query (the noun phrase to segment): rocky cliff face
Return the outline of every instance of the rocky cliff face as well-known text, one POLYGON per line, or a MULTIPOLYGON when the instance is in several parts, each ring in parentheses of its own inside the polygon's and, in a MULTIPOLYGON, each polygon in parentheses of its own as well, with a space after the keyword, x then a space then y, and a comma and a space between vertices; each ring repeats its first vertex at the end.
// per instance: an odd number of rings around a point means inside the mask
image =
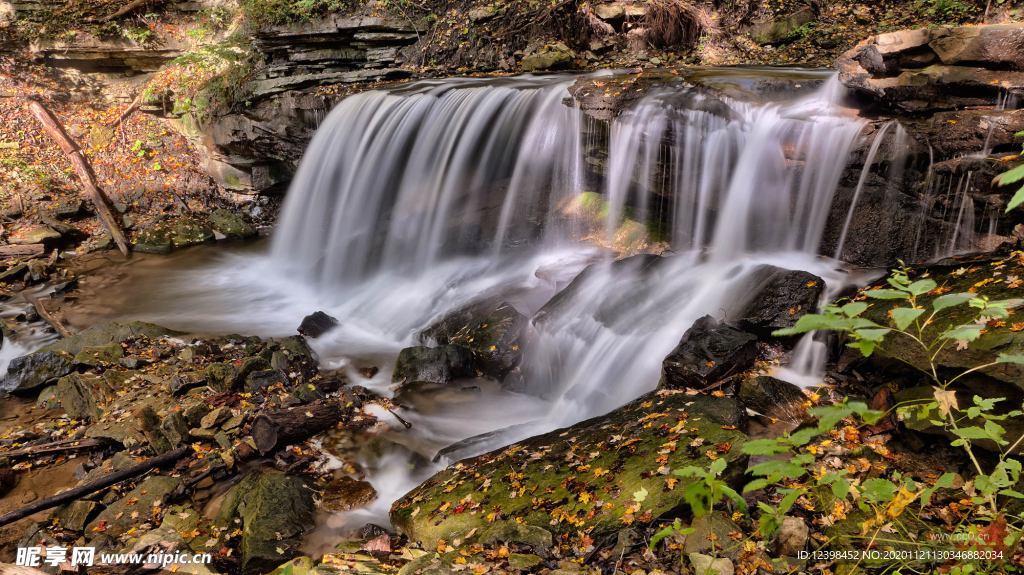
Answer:
POLYGON ((882 34, 863 41, 836 61, 842 83, 889 106, 908 112, 924 112, 962 108, 968 106, 1002 106, 1009 96, 1015 100, 1024 88, 1024 23, 998 25, 946 28, 926 28, 882 34))

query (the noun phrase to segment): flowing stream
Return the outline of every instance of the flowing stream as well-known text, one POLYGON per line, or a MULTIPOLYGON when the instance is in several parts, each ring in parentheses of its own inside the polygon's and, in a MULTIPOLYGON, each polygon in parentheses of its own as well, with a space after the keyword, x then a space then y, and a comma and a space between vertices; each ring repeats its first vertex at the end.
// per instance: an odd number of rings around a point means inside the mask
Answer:
MULTIPOLYGON (((320 309, 339 319, 342 326, 311 342, 326 368, 352 370, 354 380, 383 394, 392 394, 391 367, 400 348, 420 344, 415 334, 449 312, 484 298, 500 297, 531 317, 585 268, 595 266, 571 296, 545 309, 543 321, 535 321, 522 366, 522 394, 487 385, 470 393, 452 389, 401 414, 413 425, 408 431, 384 412, 380 415, 394 424, 388 437, 429 459, 442 447, 477 434, 509 428, 466 445, 451 456, 467 456, 606 412, 656 387, 662 361, 693 321, 706 314, 725 318, 751 298, 751 272, 764 263, 821 275, 832 295, 852 281, 839 262, 817 254, 837 184, 864 125, 837 112, 838 82, 819 72, 793 72, 823 86, 813 95, 762 104, 713 97, 684 81, 656 89, 607 126, 593 120, 572 105, 567 90, 576 76, 426 80, 392 91, 371 91, 346 98, 324 120, 304 156, 271 241, 241 244, 233 250, 198 248, 158 260, 142 258, 125 268, 106 292, 110 316, 145 320, 191 331, 291 335, 303 316, 320 309), (355 369, 370 364, 382 368, 370 381, 356 375, 355 369), (625 257, 644 252, 663 256, 625 257)), ((384 522, 391 502, 445 462, 410 469, 409 458, 394 454, 377 461, 370 479, 382 496, 370 508, 327 518, 312 539, 314 547, 368 522, 384 522)), ((810 384, 823 365, 822 353, 807 349, 803 365, 790 367, 788 377, 810 384)))

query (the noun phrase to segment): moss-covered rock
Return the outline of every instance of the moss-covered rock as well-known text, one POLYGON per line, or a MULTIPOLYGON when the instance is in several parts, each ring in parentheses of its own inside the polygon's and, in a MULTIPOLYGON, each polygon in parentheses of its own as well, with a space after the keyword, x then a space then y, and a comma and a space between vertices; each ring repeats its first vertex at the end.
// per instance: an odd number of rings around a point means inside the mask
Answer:
POLYGON ((81 364, 92 366, 98 365, 100 363, 113 363, 125 355, 120 343, 112 342, 105 345, 86 347, 75 356, 75 362, 81 364))
POLYGON ((106 387, 105 381, 99 376, 83 374, 72 374, 58 379, 56 393, 57 397, 65 411, 72 419, 91 420, 97 419, 104 413, 101 405, 104 401, 106 395, 101 387, 106 387))
POLYGON ((134 236, 131 245, 131 249, 138 252, 160 254, 169 254, 173 249, 174 245, 167 229, 160 227, 152 227, 141 231, 134 236))
POLYGON ((237 508, 243 521, 242 558, 242 572, 246 574, 266 572, 281 564, 281 560, 287 560, 301 555, 301 536, 308 526, 312 526, 315 507, 312 490, 303 479, 278 472, 261 472, 252 484, 252 490, 242 494, 237 508))
POLYGON ((101 322, 78 333, 64 338, 38 351, 61 351, 75 356, 87 347, 102 346, 112 342, 120 343, 128 339, 142 336, 150 338, 172 335, 181 335, 181 332, 146 322, 132 321, 128 322, 101 322))
POLYGON ((253 236, 257 233, 254 227, 246 222, 239 216, 225 209, 219 209, 212 212, 207 218, 212 228, 230 237, 236 237, 245 238, 253 236))
POLYGON ((744 411, 735 399, 688 395, 680 392, 658 391, 646 395, 610 413, 451 465, 399 499, 392 507, 391 522, 401 532, 433 549, 441 539, 461 538, 470 542, 494 521, 511 520, 558 535, 591 529, 598 533, 615 531, 633 522, 654 519, 682 505, 686 481, 662 473, 689 465, 707 467, 713 458, 726 458, 728 465, 722 477, 736 486, 742 481, 748 457, 742 454, 744 411))
POLYGON ((214 241, 215 237, 212 231, 201 221, 194 219, 187 218, 176 221, 169 229, 168 233, 174 248, 180 248, 203 243, 214 241))
MULTIPOLYGON (((918 299, 918 304, 929 310, 933 301, 942 294, 971 293, 994 300, 1019 299, 1024 298, 1024 281, 1010 279, 1024 277, 1024 257, 1010 259, 970 263, 966 265, 934 266, 912 275, 912 281, 928 277, 936 281, 939 287, 918 299)), ((945 345, 935 358, 939 366, 963 370, 994 362, 999 355, 1024 355, 1024 307, 1005 320, 993 320, 988 323, 981 337, 964 348, 952 343, 945 345)), ((914 341, 898 332, 885 337, 880 347, 887 353, 875 353, 870 360, 886 365, 894 361, 886 359, 887 355, 898 357, 924 369, 928 369, 928 362, 923 349, 914 341)), ((941 310, 924 330, 924 338, 928 342, 950 326, 969 323, 975 312, 967 303, 941 310)), ((983 369, 981 373, 996 380, 1014 385, 1024 391, 1024 365, 1006 362, 983 369)), ((908 303, 897 300, 869 300, 869 307, 863 315, 879 324, 895 326, 888 314, 893 307, 906 307, 908 303)))

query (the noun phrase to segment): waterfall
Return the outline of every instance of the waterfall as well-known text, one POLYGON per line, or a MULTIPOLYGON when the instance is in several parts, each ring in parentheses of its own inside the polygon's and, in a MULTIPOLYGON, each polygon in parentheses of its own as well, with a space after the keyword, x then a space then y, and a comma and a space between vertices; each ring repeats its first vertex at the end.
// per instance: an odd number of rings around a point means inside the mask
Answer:
MULTIPOLYGON (((392 367, 401 348, 422 344, 419 331, 467 304, 499 298, 533 319, 521 366, 519 393, 475 379, 473 395, 454 385, 444 391, 453 400, 402 412, 413 428, 397 426, 393 438, 427 457, 462 438, 513 426, 457 454, 465 456, 609 411, 657 387, 662 361, 696 319, 706 315, 731 319, 751 299, 761 265, 807 270, 825 279, 829 297, 851 281, 835 260, 818 255, 836 188, 865 123, 835 113, 842 89, 833 78, 813 97, 761 105, 734 101, 681 81, 648 88, 644 97, 609 123, 595 121, 573 103, 568 89, 578 79, 573 75, 488 79, 451 79, 416 82, 392 91, 371 91, 347 97, 327 115, 309 146, 285 201, 269 254, 244 254, 195 274, 179 272, 161 286, 173 313, 144 315, 146 320, 196 331, 217 329, 271 335, 291 335, 303 316, 319 309, 339 319, 341 326, 310 342, 325 369, 349 370, 351 380, 387 396, 393 392, 392 367), (355 368, 373 365, 381 370, 370 380, 355 368)), ((409 478, 378 469, 383 511, 409 478)), ((789 370, 802 377, 820 373, 823 353, 808 342, 808 362, 789 370)))
POLYGON ((849 230, 858 201, 858 200, 880 147, 884 139, 884 135, 892 124, 892 122, 886 124, 879 130, 874 139, 868 153, 860 176, 852 198, 851 204, 840 235, 835 255, 835 259, 841 259, 846 236, 849 230))

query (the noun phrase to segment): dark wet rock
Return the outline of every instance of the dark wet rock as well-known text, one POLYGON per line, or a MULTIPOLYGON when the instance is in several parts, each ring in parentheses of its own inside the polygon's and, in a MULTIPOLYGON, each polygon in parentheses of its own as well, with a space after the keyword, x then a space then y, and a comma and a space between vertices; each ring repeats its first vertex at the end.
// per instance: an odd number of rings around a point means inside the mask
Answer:
POLYGON ((394 535, 394 533, 388 529, 375 524, 367 524, 359 531, 362 537, 367 540, 371 540, 384 535, 394 535))
POLYGON ((838 58, 836 64, 843 84, 891 106, 912 112, 946 110, 966 107, 995 105, 1007 91, 1024 88, 1024 62, 1019 53, 1019 45, 1024 39, 1024 23, 960 27, 925 28, 880 34, 864 40, 838 58))
POLYGON ((458 310, 446 316, 421 332, 420 339, 432 339, 442 346, 455 345, 471 350, 474 355, 474 366, 476 370, 501 380, 513 369, 519 365, 526 342, 529 319, 509 303, 495 300, 488 300, 458 310))
POLYGON ((12 489, 16 486, 19 478, 17 474, 19 473, 12 469, 4 468, 0 470, 0 497, 4 496, 12 489))
POLYGON ((257 394, 264 393, 267 389, 276 385, 280 385, 286 387, 289 383, 287 375, 283 371, 272 369, 267 370, 254 371, 246 378, 245 389, 248 393, 257 394))
POLYGON ((120 343, 130 338, 136 338, 142 336, 153 338, 164 336, 180 335, 180 332, 145 322, 132 321, 130 322, 102 322, 71 336, 64 338, 53 344, 41 349, 40 351, 61 351, 76 355, 86 347, 101 346, 113 342, 120 343))
POLYGON ((172 449, 176 448, 189 442, 189 427, 188 422, 182 413, 178 412, 172 412, 161 421, 161 431, 172 449))
POLYGON ((77 363, 90 366, 95 366, 101 363, 112 363, 123 357, 124 353, 120 343, 112 342, 101 346, 84 347, 79 353, 75 355, 74 361, 77 363))
POLYGON ((133 527, 140 526, 150 520, 153 507, 162 505, 166 498, 181 485, 181 480, 177 478, 164 476, 150 476, 145 479, 124 497, 114 502, 105 509, 93 520, 86 527, 87 533, 95 533, 95 529, 102 523, 106 526, 102 533, 107 536, 114 538, 118 537, 133 527), (132 516, 134 511, 140 511, 133 520, 132 516))
POLYGON ((16 281, 22 277, 28 269, 28 265, 24 263, 20 263, 10 267, 2 273, 0 273, 0 283, 6 283, 16 281))
POLYGON ((92 501, 78 500, 69 504, 59 507, 52 512, 49 519, 51 523, 61 528, 69 531, 78 532, 84 531, 85 527, 90 520, 97 509, 98 503, 92 501))
POLYGON ((746 407, 756 412, 778 420, 798 425, 812 421, 813 417, 808 414, 806 410, 807 397, 797 386, 770 376, 757 376, 743 381, 740 385, 737 395, 746 407))
POLYGON ((318 311, 304 317, 297 330, 301 335, 315 339, 339 325, 339 323, 337 319, 321 311, 318 311))
POLYGON ((347 476, 343 476, 332 481, 323 492, 322 499, 324 508, 329 511, 347 511, 362 507, 377 499, 378 495, 376 491, 370 483, 353 479, 347 476))
POLYGON ((717 321, 711 315, 699 319, 685 332, 676 348, 663 360, 662 377, 658 387, 662 388, 679 389, 690 388, 701 389, 713 384, 729 376, 737 375, 753 366, 756 355, 756 336, 742 331, 717 321))
POLYGON ((229 237, 247 238, 256 235, 256 231, 254 227, 248 223, 239 216, 225 209, 219 209, 212 212, 207 218, 210 224, 213 229, 220 232, 229 237))
POLYGON ((402 349, 397 359, 392 379, 393 382, 407 384, 433 384, 444 385, 455 379, 475 376, 473 365, 473 354, 471 350, 457 345, 447 345, 438 347, 429 347, 421 346, 402 349))
POLYGON ((104 411, 100 406, 102 401, 101 386, 106 386, 105 382, 101 377, 93 375, 72 374, 59 379, 57 385, 57 397, 66 413, 74 419, 89 420, 98 419, 104 411))
POLYGON ((35 406, 38 409, 48 410, 60 407, 59 400, 56 395, 57 389, 57 385, 52 385, 43 389, 40 393, 35 406))
POLYGON ((770 336, 772 331, 792 327, 805 313, 813 313, 817 308, 821 294, 824 288, 824 281, 819 277, 804 271, 796 270, 788 270, 768 265, 757 267, 750 275, 750 292, 753 296, 747 304, 736 313, 736 323, 740 329, 764 337, 770 336))
POLYGON ((75 368, 73 355, 62 351, 41 351, 32 354, 15 358, 10 361, 4 383, 4 387, 15 393, 29 392, 37 389, 59 378, 72 372, 75 368))
POLYGON ((593 529, 592 534, 604 534, 620 530, 624 513, 634 505, 636 521, 650 521, 682 505, 687 480, 683 478, 673 491, 665 490, 665 477, 650 473, 650 455, 665 443, 661 426, 679 427, 678 450, 668 453, 667 468, 710 465, 706 452, 728 442, 730 447, 715 452, 728 463, 720 479, 740 488, 748 459, 742 452, 745 412, 736 399, 699 396, 665 390, 649 393, 616 410, 569 427, 527 439, 446 468, 398 500, 392 508, 391 519, 398 532, 430 549, 441 539, 463 538, 468 542, 479 540, 482 531, 490 525, 486 514, 499 509, 495 520, 520 521, 525 525, 549 531, 555 536, 593 529), (587 491, 607 506, 590 514, 595 501, 566 503, 568 497, 587 491), (610 491, 595 490, 589 481, 596 469, 604 479, 599 484, 613 486, 610 491), (525 491, 535 489, 544 499, 546 507, 540 508, 525 491), (572 514, 574 522, 552 522, 552 513, 572 514), (615 446, 631 440, 629 447, 615 446), (607 451, 596 447, 600 444, 610 447, 607 451), (685 412, 684 420, 676 419, 685 412))

